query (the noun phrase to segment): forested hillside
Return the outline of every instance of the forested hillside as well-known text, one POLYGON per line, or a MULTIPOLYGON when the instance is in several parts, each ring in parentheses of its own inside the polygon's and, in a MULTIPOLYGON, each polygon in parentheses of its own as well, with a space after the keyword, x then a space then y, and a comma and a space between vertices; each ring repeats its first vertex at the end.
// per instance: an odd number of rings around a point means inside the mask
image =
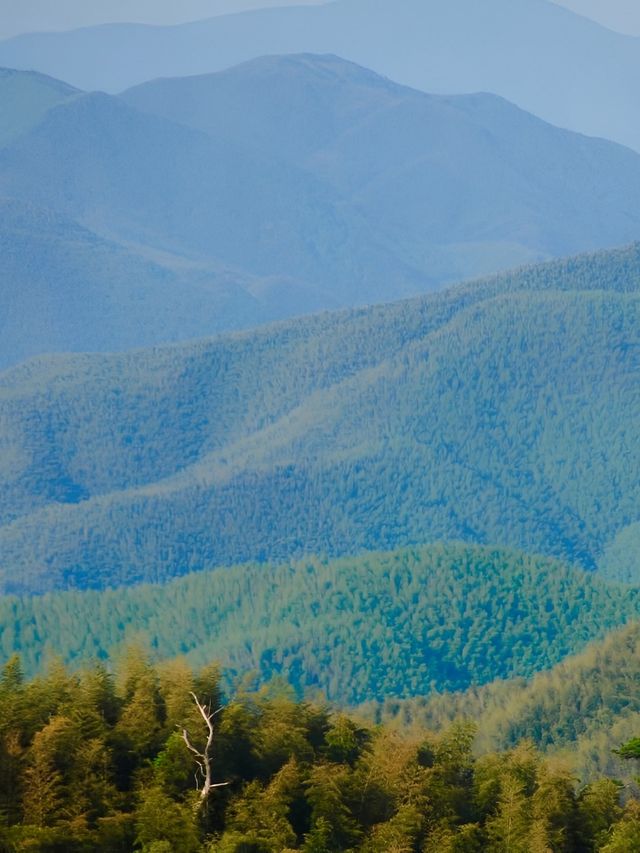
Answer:
POLYGON ((475 759, 472 750, 474 728, 457 725, 438 737, 423 731, 412 736, 366 727, 348 717, 311 704, 295 704, 281 691, 235 695, 223 706, 216 670, 210 667, 194 673, 181 661, 155 669, 142 655, 130 652, 114 677, 99 666, 74 676, 58 667, 41 679, 25 684, 17 660, 8 661, 0 678, 0 844, 7 850, 36 850, 54 853, 141 851, 148 853, 283 853, 297 849, 312 853, 361 853, 482 851, 528 853, 540 851, 630 853, 640 845, 640 816, 636 800, 623 807, 620 784, 604 778, 578 790, 570 769, 543 759, 530 744, 475 759))
POLYGON ((141 641, 164 659, 184 654, 197 665, 218 657, 229 685, 243 673, 254 672, 260 683, 280 675, 302 694, 319 689, 332 701, 353 705, 366 700, 427 695, 433 691, 459 690, 500 678, 528 676, 551 666, 640 613, 639 590, 602 583, 598 578, 553 561, 504 550, 450 545, 328 561, 312 560, 286 566, 243 566, 192 575, 168 584, 83 593, 72 592, 33 597, 0 599, 0 653, 6 658, 19 651, 29 672, 37 671, 53 654, 69 662, 107 658, 128 642, 141 641))
MULTIPOLYGON (((190 3, 95 0, 88 13, 144 17, 149 22, 20 35, 1 44, 0 107, 0 853, 640 853, 640 86, 640 39, 621 36, 548 0, 264 0, 271 7, 162 27, 159 15, 189 16, 190 3)), ((18 10, 0 2, 0 32, 19 32, 24 15, 62 29, 80 1, 25 0, 18 10)), ((209 0, 218 11, 241 0, 209 0)))
POLYGON ((633 774, 633 770, 611 751, 620 743, 635 736, 640 726, 640 624, 635 622, 590 645, 581 653, 563 660, 549 671, 541 672, 528 680, 518 678, 494 683, 460 693, 434 695, 399 701, 391 698, 380 703, 370 703, 363 710, 376 721, 395 722, 402 728, 418 725, 434 731, 441 730, 458 720, 473 720, 478 726, 476 748, 482 752, 512 748, 523 740, 530 740, 545 751, 566 757, 581 778, 594 778, 602 773, 614 778, 633 774))
MULTIPOLYGON (((638 521, 639 490, 635 461, 640 421, 638 247, 546 265, 422 299, 347 313, 330 314, 194 344, 117 356, 59 357, 35 360, 0 376, 1 465, 0 500, 0 567, 4 591, 20 592, 162 580, 197 569, 256 560, 286 560, 310 553, 337 555, 445 540, 504 544, 567 559, 592 570, 621 531, 638 521)), ((632 579, 634 562, 630 551, 625 579, 632 579)))

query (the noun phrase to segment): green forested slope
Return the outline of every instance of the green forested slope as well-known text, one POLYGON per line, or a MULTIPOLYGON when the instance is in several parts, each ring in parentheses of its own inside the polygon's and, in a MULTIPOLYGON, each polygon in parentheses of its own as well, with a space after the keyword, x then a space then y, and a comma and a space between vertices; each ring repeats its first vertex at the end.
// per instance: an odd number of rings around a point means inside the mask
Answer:
POLYGON ((6 851, 31 850, 52 853, 81 853, 85 851, 163 853, 281 853, 298 850, 308 853, 539 853, 633 853, 640 843, 640 813, 637 800, 624 803, 622 786, 609 777, 578 787, 569 767, 545 759, 529 743, 504 753, 473 757, 473 726, 454 726, 439 736, 423 731, 409 736, 369 725, 316 704, 296 703, 282 690, 237 694, 224 704, 218 674, 211 665, 194 673, 182 660, 157 668, 137 652, 129 652, 113 675, 98 665, 73 675, 59 666, 32 682, 24 682, 18 660, 10 660, 0 673, 0 845, 6 851), (206 791, 197 766, 207 755, 214 787, 206 791), (211 723, 212 737, 207 745, 204 717, 211 723))
POLYGON ((321 689, 331 700, 353 704, 373 698, 415 696, 439 690, 459 690, 500 677, 527 676, 551 666, 611 629, 638 615, 640 602, 636 589, 601 583, 598 578, 553 561, 509 551, 456 545, 440 546, 330 561, 312 560, 280 567, 244 566, 193 575, 164 585, 81 593, 72 592, 33 597, 0 599, 0 649, 2 658, 19 651, 29 671, 38 668, 47 656, 60 653, 67 662, 107 656, 127 642, 142 640, 163 658, 186 654, 197 664, 218 656, 229 678, 253 670, 261 681, 280 674, 299 690, 321 689))
POLYGON ((545 750, 567 755, 582 778, 605 772, 614 776, 622 776, 624 764, 612 752, 613 748, 640 730, 640 623, 634 622, 591 645, 584 651, 561 662, 547 672, 540 672, 528 681, 521 679, 502 681, 462 693, 416 698, 401 702, 390 700, 366 708, 379 720, 394 720, 402 725, 417 724, 436 730, 459 718, 472 719, 478 723, 477 745, 482 751, 510 748, 526 738, 545 750))
POLYGON ((639 483, 635 473, 640 424, 640 316, 638 247, 551 264, 414 301, 316 317, 210 341, 119 356, 78 356, 35 360, 0 376, 0 574, 4 591, 37 591, 66 586, 97 586, 162 579, 209 566, 317 553, 334 555, 441 540, 502 543, 568 559, 592 569, 620 531, 638 521, 639 483))

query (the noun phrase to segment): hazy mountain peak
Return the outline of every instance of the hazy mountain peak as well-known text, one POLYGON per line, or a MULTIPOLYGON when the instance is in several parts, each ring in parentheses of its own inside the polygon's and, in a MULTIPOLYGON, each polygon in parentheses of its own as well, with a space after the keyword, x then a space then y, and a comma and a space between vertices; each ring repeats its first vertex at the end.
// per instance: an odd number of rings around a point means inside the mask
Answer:
POLYGON ((556 125, 615 140, 640 149, 640 96, 636 82, 640 77, 640 55, 637 38, 619 35, 545 0, 418 0, 339 0, 325 5, 266 9, 221 17, 175 27, 113 26, 59 34, 24 36, 0 43, 0 63, 20 67, 34 67, 86 88, 119 91, 153 78, 206 74, 262 55, 295 53, 336 54, 417 89, 447 94, 480 90, 496 93, 556 125))
POLYGON ((0 148, 30 129, 38 123, 49 109, 80 93, 79 90, 61 81, 35 71, 24 71, 8 68, 0 68, 0 140, 0 148))

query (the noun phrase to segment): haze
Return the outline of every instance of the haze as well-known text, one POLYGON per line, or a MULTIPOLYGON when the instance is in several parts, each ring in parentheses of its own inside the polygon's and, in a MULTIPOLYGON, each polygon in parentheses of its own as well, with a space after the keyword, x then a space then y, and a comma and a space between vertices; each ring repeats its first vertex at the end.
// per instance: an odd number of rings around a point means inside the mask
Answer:
POLYGON ((106 23, 125 22, 135 22, 162 25, 169 25, 258 8, 294 5, 316 5, 324 0, 184 0, 180 5, 170 0, 92 0, 59 0, 55 4, 48 0, 5 0, 3 13, 0 17, 0 39, 8 38, 22 33, 55 30, 65 30, 106 23))
MULTIPOLYGON (((8 0, 0 24, 0 38, 7 38, 26 32, 73 29, 79 27, 124 21, 163 25, 174 24, 258 8, 293 5, 315 5, 327 0, 187 0, 179 5, 169 0, 117 0, 86 2, 82 0, 61 0, 54 4, 47 0, 8 0)), ((556 0, 558 4, 620 32, 640 36, 640 4, 635 0, 556 0)))
POLYGON ((557 0, 558 4, 584 16, 589 17, 601 24, 619 32, 634 35, 640 35, 640 4, 635 0, 557 0))

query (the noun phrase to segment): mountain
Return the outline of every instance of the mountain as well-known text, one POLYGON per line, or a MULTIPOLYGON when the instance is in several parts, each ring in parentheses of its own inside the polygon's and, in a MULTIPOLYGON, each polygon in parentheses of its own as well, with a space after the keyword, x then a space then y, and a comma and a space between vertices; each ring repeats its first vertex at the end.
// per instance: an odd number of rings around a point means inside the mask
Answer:
POLYGON ((142 252, 103 238, 58 213, 14 200, 0 199, 0 370, 37 354, 50 352, 119 351, 208 335, 225 330, 250 327, 285 316, 307 313, 327 305, 327 298, 281 278, 263 279, 217 265, 159 253, 142 252))
POLYGON ((484 91, 502 96, 555 125, 611 139, 640 150, 639 39, 614 32, 545 0, 428 0, 339 0, 322 6, 266 9, 177 26, 109 25, 61 33, 25 35, 0 43, 0 63, 11 67, 37 69, 83 88, 115 92, 155 78, 194 75, 220 70, 261 55, 304 52, 337 54, 414 88, 445 94, 484 91))
POLYGON ((197 569, 256 560, 286 560, 309 553, 336 555, 446 540, 504 544, 562 558, 592 570, 620 531, 638 522, 638 482, 634 460, 639 440, 640 246, 552 263, 410 301, 307 318, 201 342, 122 355, 42 357, 0 374, 0 570, 4 592, 42 591, 64 587, 97 587, 165 579, 197 569))
POLYGON ((144 642, 163 660, 186 654, 191 665, 219 660, 228 684, 254 670, 260 684, 280 675, 301 693, 321 689, 330 700, 344 705, 388 697, 412 697, 484 684, 498 678, 530 676, 553 665, 597 637, 639 615, 640 595, 554 561, 507 550, 454 545, 438 545, 383 554, 374 553, 331 561, 314 559, 280 566, 243 566, 191 575, 166 584, 96 592, 65 592, 33 597, 0 599, 0 649, 7 660, 16 651, 30 672, 40 670, 53 650, 67 661, 85 661, 117 655, 127 643, 144 642))
POLYGON ((334 56, 266 57, 219 74, 153 82, 124 93, 124 100, 138 108, 244 146, 249 139, 256 152, 266 152, 314 173, 366 216, 389 250, 394 249, 415 268, 450 281, 546 256, 559 256, 630 241, 640 236, 640 210, 635 196, 640 193, 640 160, 626 149, 559 130, 497 98, 488 95, 435 97, 401 86, 334 56), (594 194, 594 179, 601 187, 594 194))
MULTIPOLYGON (((395 299, 431 290, 451 281, 486 274, 518 264, 631 241, 640 234, 640 156, 617 145, 558 130, 493 96, 435 97, 408 89, 335 57, 268 57, 215 76, 161 82, 116 97, 83 93, 47 111, 37 125, 0 150, 0 193, 54 210, 106 238, 215 265, 240 279, 266 279, 264 320, 324 308, 395 299)), ((226 329, 246 326, 242 306, 237 317, 231 311, 226 329)))
POLYGON ((627 778, 634 771, 618 759, 611 751, 636 735, 640 728, 640 624, 636 621, 598 641, 576 655, 568 657, 549 670, 541 672, 529 679, 500 680, 488 685, 456 694, 441 694, 399 701, 393 700, 367 705, 366 712, 374 715, 377 722, 394 720, 403 725, 418 725, 433 730, 445 729, 455 719, 472 719, 478 723, 477 747, 483 751, 512 748, 525 739, 544 749, 565 755, 582 780, 604 773, 614 778, 627 778))
MULTIPOLYGON (((305 286, 330 284, 337 290, 351 282, 354 289, 370 278, 369 289, 376 296, 376 284, 393 275, 401 293, 406 265, 378 246, 357 212, 342 214, 335 197, 314 176, 243 150, 225 141, 137 111, 117 99, 101 94, 88 94, 50 110, 36 128, 0 151, 0 191, 5 195, 56 210, 92 229, 127 241, 216 261, 252 274, 304 279, 305 286)), ((418 286, 411 279, 411 292, 418 286)))
MULTIPOLYGON (((32 31, 54 31, 126 21, 131 22, 153 22, 160 25, 192 21, 215 15, 229 14, 250 9, 294 4, 294 0, 183 0, 179 6, 168 6, 150 5, 148 0, 94 0, 89 4, 81 0, 65 0, 63 9, 52 4, 47 0, 20 0, 19 7, 12 7, 10 16, 6 16, 0 23, 0 39, 32 31)), ((303 2, 323 2, 323 0, 303 0, 303 2)), ((299 5, 301 1, 295 0, 295 4, 299 5)))
POLYGON ((0 68, 0 102, 2 106, 0 113, 0 148, 35 126, 43 117, 49 109, 70 99, 79 94, 78 90, 60 81, 32 72, 20 72, 12 69, 0 68))

